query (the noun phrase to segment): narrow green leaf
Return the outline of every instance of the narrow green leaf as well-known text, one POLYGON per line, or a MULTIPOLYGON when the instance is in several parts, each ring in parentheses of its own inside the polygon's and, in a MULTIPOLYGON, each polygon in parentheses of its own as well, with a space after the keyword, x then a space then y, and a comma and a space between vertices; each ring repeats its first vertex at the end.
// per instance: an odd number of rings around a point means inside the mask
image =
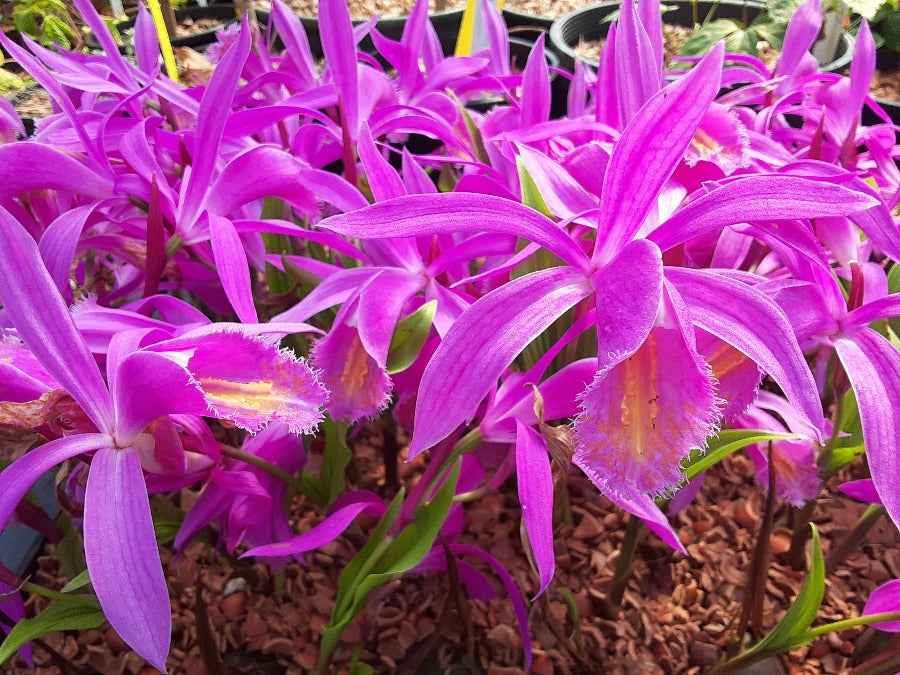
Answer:
POLYGON ((863 439, 861 421, 859 410, 854 391, 850 389, 845 396, 839 426, 843 435, 837 438, 835 444, 835 448, 859 446, 863 444, 863 439))
POLYGON ((0 646, 0 663, 6 661, 25 643, 48 634, 66 630, 85 630, 99 627, 106 619, 95 597, 79 595, 63 600, 59 600, 32 619, 26 619, 17 623, 0 646))
POLYGON ((424 343, 428 336, 437 307, 437 301, 433 300, 424 304, 417 310, 400 321, 396 326, 390 345, 387 362, 387 370, 389 374, 394 374, 409 368, 418 356, 424 343))
POLYGON ((744 430, 734 429, 721 431, 717 436, 708 438, 708 447, 705 455, 695 451, 682 467, 687 479, 691 480, 710 468, 730 454, 749 445, 774 440, 785 440, 801 438, 795 434, 778 433, 759 430, 744 430))
POLYGON ((803 635, 815 619, 824 595, 825 581, 824 561, 817 529, 814 524, 810 523, 812 530, 812 560, 807 578, 796 599, 782 619, 764 639, 753 647, 753 651, 772 650, 780 651, 798 647, 806 643, 803 635))
POLYGON ((439 531, 445 521, 450 508, 459 476, 462 459, 458 459, 439 491, 431 501, 417 509, 413 521, 403 529, 392 543, 377 566, 378 572, 391 573, 401 573, 413 568, 421 561, 433 545, 439 531))
POLYGON ((82 537, 77 528, 72 527, 70 519, 63 517, 58 522, 64 534, 57 547, 55 553, 63 572, 68 578, 73 579, 86 569, 86 564, 82 537))
POLYGON ((554 217, 553 216, 539 190, 537 185, 525 166, 520 157, 516 157, 516 163, 521 186, 522 198, 522 203, 550 218, 554 217))
POLYGON ((59 591, 66 594, 79 589, 90 583, 90 578, 87 568, 73 578, 59 591))
POLYGON ((323 455, 320 481, 328 496, 327 505, 344 492, 346 484, 345 471, 352 458, 352 452, 346 444, 347 426, 346 422, 335 421, 328 415, 323 424, 326 437, 326 444, 323 455))
POLYGON ((181 526, 185 516, 184 512, 169 501, 160 495, 155 495, 151 497, 152 517, 157 543, 161 544, 165 544, 174 540, 181 526))
POLYGON ((861 444, 856 446, 840 447, 834 448, 827 464, 824 470, 824 474, 831 475, 850 463, 857 457, 865 452, 865 446, 861 444))

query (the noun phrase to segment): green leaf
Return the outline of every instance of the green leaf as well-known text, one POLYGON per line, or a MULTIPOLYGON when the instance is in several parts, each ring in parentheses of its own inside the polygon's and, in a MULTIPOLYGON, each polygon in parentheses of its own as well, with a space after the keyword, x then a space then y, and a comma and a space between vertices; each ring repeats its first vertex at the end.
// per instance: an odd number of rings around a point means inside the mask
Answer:
POLYGON ((863 444, 863 435, 860 415, 854 391, 850 389, 845 396, 839 424, 840 431, 845 435, 840 436, 836 439, 835 448, 859 446, 863 444))
POLYGON ((803 0, 766 0, 767 9, 767 13, 774 21, 786 24, 792 17, 794 13, 803 0))
POLYGON ((682 47, 680 52, 681 56, 698 56, 705 55, 720 40, 725 40, 730 50, 736 41, 739 45, 743 38, 743 29, 738 22, 728 19, 719 19, 696 28, 691 36, 682 47))
POLYGON ((832 475, 851 462, 857 457, 865 453, 865 446, 862 444, 854 446, 840 447, 834 448, 824 471, 825 474, 832 475))
MULTIPOLYGON (((266 263, 265 268, 268 287, 272 293, 281 295, 289 292, 294 285, 285 273, 269 263, 266 263)), ((286 255, 294 252, 290 239, 286 235, 267 232, 263 232, 262 237, 267 253, 286 255)), ((272 197, 266 197, 261 215, 261 220, 283 219, 286 213, 284 200, 272 197)))
POLYGON ((522 161, 520 157, 516 156, 516 163, 521 186, 522 198, 522 203, 548 217, 553 219, 553 215, 550 211, 535 182, 522 161))
POLYGON ((803 636, 815 618, 824 596, 825 582, 824 562, 818 532, 814 524, 810 523, 812 530, 812 558, 809 573, 796 599, 782 619, 764 639, 752 648, 752 651, 767 651, 772 650, 783 651, 807 644, 812 640, 803 636))
MULTIPOLYGON (((887 275, 889 294, 893 294, 900 293, 900 264, 895 263, 891 268, 887 275)), ((900 317, 894 317, 888 320, 888 322, 894 333, 900 334, 900 317)), ((900 45, 900 35, 898 35, 898 45, 900 45)))
POLYGON ((69 518, 61 518, 59 523, 64 535, 55 549, 55 553, 63 572, 68 578, 73 579, 86 570, 86 563, 84 553, 83 542, 80 532, 72 526, 69 518))
POLYGON ((0 646, 0 663, 5 661, 27 642, 45 635, 66 630, 85 630, 99 627, 106 619, 95 597, 79 595, 59 600, 32 619, 25 619, 15 625, 0 646))
POLYGON ((165 544, 174 540, 181 526, 185 516, 184 512, 173 504, 167 499, 159 495, 154 495, 150 500, 154 530, 158 544, 165 544))
POLYGON ((419 564, 433 545, 439 531, 445 521, 451 505, 460 473, 461 459, 458 459, 438 492, 430 502, 417 509, 413 521, 403 529, 392 543, 377 566, 379 571, 390 574, 406 572, 419 564))
POLYGON ((44 35, 42 39, 43 43, 49 45, 55 43, 66 49, 69 49, 75 36, 70 27, 64 20, 54 15, 45 16, 42 27, 44 35))
POLYGON ((73 578, 59 591, 66 594, 79 589, 90 583, 90 578, 87 568, 73 578))
POLYGON ((338 422, 327 416, 323 424, 326 438, 326 444, 323 454, 320 481, 327 495, 327 505, 344 492, 346 484, 345 471, 352 458, 352 452, 346 444, 347 426, 346 422, 338 422))
POLYGON ((400 321, 396 326, 390 345, 387 361, 387 372, 392 375, 409 368, 418 356, 424 343, 428 336, 437 307, 437 301, 433 300, 424 304, 417 310, 400 321))
MULTIPOLYGON (((786 29, 786 23, 774 21, 770 16, 762 15, 748 25, 748 33, 754 33, 757 40, 764 40, 775 49, 781 49, 783 46, 784 37, 786 29)), ((756 54, 758 51, 754 43, 752 53, 756 54)))
POLYGON ((682 467, 687 479, 691 480, 710 468, 730 454, 749 445, 776 440, 787 440, 801 438, 798 435, 772 432, 760 430, 746 430, 735 429, 721 431, 717 436, 707 439, 708 445, 705 455, 695 451, 682 467))

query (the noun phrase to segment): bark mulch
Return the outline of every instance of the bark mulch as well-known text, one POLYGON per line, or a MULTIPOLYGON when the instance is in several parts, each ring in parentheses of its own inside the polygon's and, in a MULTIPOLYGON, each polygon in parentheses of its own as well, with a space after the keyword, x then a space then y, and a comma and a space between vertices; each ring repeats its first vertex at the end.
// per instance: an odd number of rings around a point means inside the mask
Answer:
MULTIPOLYGON (((754 483, 752 463, 743 456, 733 456, 708 473, 700 496, 673 521, 690 558, 673 552, 653 534, 642 538, 618 620, 602 619, 602 606, 628 518, 597 492, 585 477, 573 468, 568 481, 574 525, 561 524, 557 530, 557 575, 545 598, 529 606, 536 674, 598 672, 614 674, 703 673, 719 660, 732 636, 742 607, 747 569, 764 509, 764 491, 754 483), (560 588, 569 588, 581 618, 576 627, 560 588)), ((362 516, 341 538, 306 557, 307 566, 289 564, 282 575, 271 575, 263 565, 218 563, 205 544, 195 542, 181 558, 163 549, 173 608, 173 642, 168 664, 171 672, 198 675, 209 672, 201 657, 201 643, 208 637, 221 664, 213 670, 234 673, 308 673, 314 666, 323 624, 328 622, 341 572, 376 521, 362 516)), ((354 650, 378 672, 513 674, 523 671, 522 641, 508 597, 498 582, 494 601, 469 601, 450 591, 449 575, 445 573, 403 578, 374 593, 365 612, 349 626, 335 655, 335 672, 346 673, 354 650)), ((816 624, 858 615, 873 587, 900 575, 900 535, 884 518, 869 533, 860 551, 851 554, 829 579, 816 624)), ((509 483, 503 491, 467 505, 463 542, 484 548, 504 563, 530 599, 538 589, 522 548, 515 484, 509 483)), ((877 654, 900 649, 892 636, 862 627, 823 636, 809 646, 758 666, 754 673, 844 673, 877 654)), ((45 642, 85 673, 155 673, 105 625, 98 630, 46 637, 45 642)), ((776 623, 796 595, 806 574, 787 565, 789 531, 785 526, 788 509, 780 505, 770 540, 772 550, 764 608, 766 632, 776 623)), ((828 486, 814 515, 826 554, 866 509, 828 486)), ((357 487, 375 487, 384 482, 376 433, 363 434, 355 453, 363 477, 357 487)), ((40 556, 35 581, 58 589, 65 582, 53 557, 40 556)), ((322 518, 317 510, 297 504, 295 529, 303 532, 322 518)), ((425 462, 419 458, 399 468, 401 482, 415 482, 425 462)), ((60 672, 40 648, 34 648, 38 675, 60 672)), ((14 661, 1 672, 21 672, 25 665, 14 661)), ((32 597, 27 611, 38 611, 45 601, 32 597)), ((187 489, 179 498, 186 507, 195 496, 187 489)), ((468 558, 495 580, 489 569, 468 558)))

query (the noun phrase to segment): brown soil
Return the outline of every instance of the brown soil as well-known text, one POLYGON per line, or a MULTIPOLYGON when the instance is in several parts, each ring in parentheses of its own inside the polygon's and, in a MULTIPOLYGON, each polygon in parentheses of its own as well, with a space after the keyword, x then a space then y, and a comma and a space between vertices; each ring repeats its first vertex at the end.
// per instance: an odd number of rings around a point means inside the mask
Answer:
MULTIPOLYGON (((736 455, 709 472, 699 498, 673 521, 691 557, 676 554, 653 535, 642 539, 618 621, 601 618, 600 612, 622 539, 626 517, 599 494, 583 475, 573 469, 568 480, 574 524, 557 526, 557 575, 544 600, 534 604, 531 619, 536 674, 598 672, 617 674, 703 673, 722 656, 742 608, 747 569, 763 510, 764 492, 752 481, 753 467, 747 458, 736 455), (582 619, 575 628, 559 588, 569 588, 582 619), (584 654, 582 666, 573 654, 584 654)), ((201 543, 193 544, 182 558, 162 550, 173 600, 173 644, 168 664, 170 673, 207 674, 200 655, 198 613, 205 609, 218 656, 230 673, 307 673, 314 665, 323 626, 330 615, 341 571, 360 546, 359 529, 308 555, 306 567, 291 563, 282 577, 272 577, 263 565, 230 566, 201 543)), ((430 574, 396 581, 371 596, 368 610, 349 625, 334 658, 339 672, 345 672, 354 649, 379 673, 398 672, 471 672, 472 659, 491 675, 522 673, 522 643, 509 600, 503 590, 492 602, 450 599, 448 574, 430 574), (446 603, 452 610, 441 619, 446 603)), ((900 576, 900 535, 883 519, 829 579, 817 623, 856 616, 874 586, 900 576)), ((463 542, 487 549, 507 567, 529 598, 538 590, 523 552, 519 531, 520 511, 512 484, 503 491, 467 505, 463 542)), ((896 639, 870 629, 854 628, 831 634, 784 657, 765 671, 815 675, 843 672, 878 653, 900 649, 896 639)), ((47 637, 45 643, 88 672, 148 674, 152 671, 105 625, 99 629, 47 637)), ((788 508, 779 507, 770 543, 773 551, 764 604, 764 630, 769 631, 796 595, 805 575, 786 564, 788 508)), ((864 506, 827 488, 815 515, 826 554, 864 511, 864 506)), ((384 481, 378 452, 368 446, 355 448, 356 462, 366 478, 357 485, 377 489, 384 481)), ((40 557, 34 581, 57 588, 65 582, 53 557, 40 557)), ((317 509, 296 505, 295 529, 304 531, 322 519, 317 509)), ((422 473, 423 459, 399 465, 400 480, 409 485, 422 473)), ((59 673, 42 649, 35 647, 36 674, 59 673)), ((186 508, 197 496, 186 489, 173 499, 186 508)), ((43 598, 30 599, 29 613, 46 606, 43 598)), ((361 517, 357 523, 370 533, 375 520, 361 517)), ((14 658, 2 673, 22 672, 14 658)), ((492 578, 492 572, 470 558, 492 578)))
MULTIPOLYGON (((693 29, 677 25, 663 24, 664 42, 664 52, 665 64, 669 64, 673 58, 679 54, 681 48, 693 33, 693 29)), ((579 58, 598 61, 603 46, 607 40, 603 39, 588 41, 581 40, 574 48, 575 53, 579 58)))
POLYGON ((584 7, 588 4, 583 0, 507 0, 504 4, 504 9, 508 9, 527 14, 550 18, 557 18, 567 13, 584 7))
POLYGON ((870 88, 870 92, 874 97, 894 102, 900 102, 900 70, 885 72, 877 69, 874 74, 873 80, 870 88))
MULTIPOLYGON (((415 0, 349 0, 348 4, 352 18, 366 20, 377 14, 382 18, 408 16, 415 4, 415 0)), ((285 4, 296 14, 303 16, 318 16, 318 0, 285 0, 285 4)), ((430 11, 434 12, 465 7, 466 0, 429 0, 430 11)), ((268 10, 272 4, 267 0, 254 0, 254 4, 259 8, 268 10)))
POLYGON ((177 37, 184 37, 198 34, 205 31, 223 26, 226 22, 220 19, 214 18, 204 18, 194 19, 187 17, 178 23, 176 30, 177 37))

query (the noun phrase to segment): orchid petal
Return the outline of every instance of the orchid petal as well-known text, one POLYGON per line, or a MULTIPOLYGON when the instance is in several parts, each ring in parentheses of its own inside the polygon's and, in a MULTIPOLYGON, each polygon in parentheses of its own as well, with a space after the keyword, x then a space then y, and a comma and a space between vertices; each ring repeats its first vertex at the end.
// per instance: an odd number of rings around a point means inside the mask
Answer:
POLYGON ((375 204, 353 212, 330 217, 320 222, 319 226, 350 237, 373 238, 413 237, 456 232, 475 233, 490 231, 521 236, 546 248, 574 267, 584 269, 588 258, 569 236, 551 221, 535 211, 521 204, 498 197, 465 193, 443 193, 434 195, 410 195, 375 204))
POLYGON ((856 394, 863 431, 863 436, 872 479, 880 497, 892 520, 900 524, 900 492, 897 488, 900 483, 900 455, 896 452, 900 444, 900 421, 897 410, 892 402, 896 400, 896 392, 900 391, 900 352, 882 336, 867 328, 861 328, 850 335, 837 338, 834 343, 838 355, 856 394))
POLYGON ((215 264, 224 290, 240 321, 246 323, 258 323, 258 317, 254 303, 250 274, 245 248, 233 223, 226 218, 209 213, 210 237, 215 264))
POLYGON ((286 541, 271 544, 250 549, 240 557, 254 556, 259 557, 297 555, 321 547, 337 538, 360 513, 369 513, 382 516, 386 509, 383 500, 376 495, 361 493, 357 501, 338 509, 326 517, 322 522, 300 535, 286 541))
POLYGON ((633 491, 625 491, 619 494, 611 493, 606 495, 611 501, 624 510, 638 517, 656 534, 673 549, 685 555, 689 555, 666 517, 652 498, 645 494, 633 491))
POLYGON ((594 258, 603 261, 608 260, 636 233, 657 199, 659 191, 675 170, 718 90, 724 47, 719 42, 697 66, 675 83, 664 88, 635 114, 615 146, 604 179, 601 203, 602 209, 594 258))
POLYGON ((615 259, 592 275, 591 282, 598 299, 596 305, 599 360, 598 369, 603 369, 618 362, 634 353, 643 343, 656 319, 662 297, 663 271, 661 252, 654 244, 645 240, 637 240, 628 244, 615 259))
POLYGON ((781 174, 749 176, 732 181, 701 196, 679 210, 663 224, 647 236, 664 251, 690 239, 729 225, 758 221, 759 227, 768 227, 767 221, 788 220, 847 215, 870 208, 878 203, 873 197, 845 187, 820 181, 781 174))
POLYGON ((546 36, 542 32, 532 47, 522 74, 521 114, 522 114, 522 127, 528 127, 549 121, 551 103, 550 76, 546 61, 544 42, 546 36))
POLYGON ((30 143, 15 143, 0 145, 0 164, 3 168, 4 179, 0 188, 0 200, 19 196, 24 193, 39 190, 62 190, 97 198, 109 197, 113 191, 112 182, 107 178, 99 175, 69 154, 55 148, 35 142, 30 143))
POLYGON ((793 334, 789 321, 782 310, 772 301, 754 288, 711 271, 673 268, 667 267, 665 271, 666 279, 674 285, 688 304, 690 319, 694 324, 734 346, 753 360, 776 381, 810 426, 812 433, 817 439, 822 440, 822 410, 814 380, 793 334))
POLYGON ((583 276, 567 268, 554 268, 530 274, 510 282, 479 299, 456 320, 426 368, 420 385, 415 416, 416 423, 409 455, 414 456, 445 438, 461 423, 473 417, 479 404, 514 358, 538 335, 567 310, 590 294, 590 289, 583 276))
POLYGON ((872 478, 863 479, 845 482, 838 485, 838 489, 845 494, 857 500, 873 504, 882 504, 882 501, 876 489, 872 478))
POLYGON ((0 259, 4 272, 0 276, 0 301, 20 336, 47 371, 81 406, 101 431, 110 432, 112 428, 113 412, 109 394, 96 364, 61 297, 40 256, 37 244, 17 221, 0 206, 0 259))
POLYGON ((104 448, 95 454, 90 467, 85 495, 84 516, 84 548, 90 578, 101 605, 111 625, 125 642, 157 669, 164 671, 171 637, 171 614, 168 591, 159 556, 145 483, 137 451, 133 449, 104 448))
POLYGON ((690 346, 680 329, 657 326, 653 328, 639 349, 617 364, 611 363, 599 372, 581 397, 582 410, 575 422, 575 433, 578 445, 573 460, 605 494, 649 493, 662 496, 671 493, 685 479, 679 465, 693 449, 705 447, 706 439, 715 429, 719 419, 718 402, 713 392, 709 367, 690 346))
MULTIPOLYGON (((862 612, 862 616, 891 612, 900 612, 900 580, 892 580, 876 588, 871 594, 862 612)), ((900 632, 900 621, 891 621, 889 622, 872 623, 873 627, 884 631, 895 632, 900 632)))
POLYGON ((211 413, 218 417, 227 419, 254 433, 271 421, 283 422, 295 433, 308 433, 318 424, 327 393, 305 361, 296 358, 291 351, 281 350, 259 338, 253 338, 236 331, 218 328, 218 331, 208 330, 152 345, 144 350, 161 354, 189 371, 194 385, 202 392, 211 413))
POLYGON ((536 600, 545 590, 553 578, 555 567, 553 543, 553 483, 546 443, 542 436, 533 429, 516 419, 516 460, 518 492, 522 510, 522 516, 528 536, 528 540, 538 568, 541 588, 532 600, 536 600))
POLYGON ((40 477, 55 466, 72 457, 93 451, 110 444, 110 438, 104 434, 81 434, 73 436, 60 438, 34 449, 15 461, 0 473, 0 530, 6 525, 21 500, 40 477))
POLYGON ((329 71, 339 91, 339 100, 347 127, 346 132, 350 140, 355 140, 359 129, 360 115, 359 87, 357 69, 356 42, 348 6, 344 0, 321 0, 319 7, 319 22, 322 47, 329 71))

